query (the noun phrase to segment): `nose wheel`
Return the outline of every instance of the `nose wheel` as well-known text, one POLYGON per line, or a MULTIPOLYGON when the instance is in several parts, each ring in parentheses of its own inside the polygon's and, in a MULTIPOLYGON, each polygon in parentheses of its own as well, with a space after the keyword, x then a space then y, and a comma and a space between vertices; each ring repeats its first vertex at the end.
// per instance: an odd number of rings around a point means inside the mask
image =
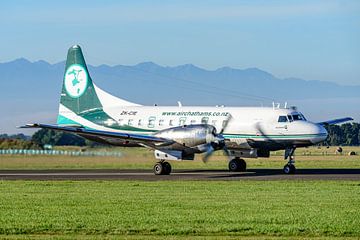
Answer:
POLYGON ((170 175, 172 168, 170 164, 170 163, 163 161, 159 161, 161 162, 156 163, 153 168, 153 170, 155 175, 170 175))
POLYGON ((288 158, 288 162, 283 168, 283 172, 286 174, 294 174, 296 172, 296 168, 294 164, 295 164, 295 158, 294 153, 296 148, 295 147, 293 148, 289 148, 285 150, 285 152, 284 159, 287 160, 288 158))
POLYGON ((294 174, 296 172, 296 168, 294 164, 289 164, 289 163, 285 165, 283 169, 283 172, 286 174, 294 174))

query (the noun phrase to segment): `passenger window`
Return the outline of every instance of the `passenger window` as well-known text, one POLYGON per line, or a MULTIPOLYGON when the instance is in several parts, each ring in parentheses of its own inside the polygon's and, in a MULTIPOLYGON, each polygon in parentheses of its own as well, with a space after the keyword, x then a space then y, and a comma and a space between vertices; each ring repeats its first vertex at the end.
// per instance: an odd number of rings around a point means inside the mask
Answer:
POLYGON ((278 121, 279 122, 287 122, 287 117, 285 116, 279 116, 278 121))
POLYGON ((142 124, 141 118, 140 120, 139 118, 138 125, 139 126, 143 125, 142 124))
POLYGON ((173 120, 169 120, 169 126, 173 126, 174 124, 173 125, 173 120))
POLYGON ((155 124, 155 119, 157 118, 153 117, 150 117, 148 123, 148 127, 150 128, 154 128, 155 124))
POLYGON ((164 120, 162 119, 160 120, 159 121, 159 126, 163 126, 164 124, 164 120))
POLYGON ((208 117, 204 117, 201 119, 201 123, 204 124, 208 124, 209 118, 208 117))
POLYGON ((186 118, 180 118, 179 121, 179 125, 181 126, 185 125, 186 121, 186 118))
POLYGON ((129 119, 128 121, 128 125, 131 126, 133 125, 133 119, 129 119))

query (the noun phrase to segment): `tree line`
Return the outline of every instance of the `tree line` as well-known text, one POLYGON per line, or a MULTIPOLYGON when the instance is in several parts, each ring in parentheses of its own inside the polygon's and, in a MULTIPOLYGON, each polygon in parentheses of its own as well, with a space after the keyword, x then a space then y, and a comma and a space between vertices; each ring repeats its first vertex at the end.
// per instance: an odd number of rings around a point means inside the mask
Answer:
POLYGON ((345 123, 347 124, 337 125, 333 125, 325 126, 329 134, 327 141, 329 145, 334 146, 359 146, 360 144, 360 124, 358 123, 345 123))
MULTIPOLYGON (((88 146, 93 147, 100 144, 85 139, 76 135, 71 134, 52 130, 45 129, 41 129, 34 133, 31 138, 22 134, 12 135, 0 134, 0 149, 14 149, 18 148, 27 149, 37 149, 43 147, 44 145, 63 146, 88 146)), ((325 126, 329 134, 328 139, 322 145, 341 146, 360 146, 360 123, 347 123, 340 125, 333 125, 325 126)))

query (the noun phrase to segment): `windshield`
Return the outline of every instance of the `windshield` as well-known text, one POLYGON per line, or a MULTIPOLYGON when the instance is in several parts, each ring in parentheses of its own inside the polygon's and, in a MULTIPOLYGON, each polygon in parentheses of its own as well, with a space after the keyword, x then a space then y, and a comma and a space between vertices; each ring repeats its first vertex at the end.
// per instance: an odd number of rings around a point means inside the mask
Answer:
POLYGON ((296 114, 292 114, 292 117, 294 121, 306 121, 306 118, 300 113, 294 113, 296 114))
POLYGON ((287 115, 289 122, 292 122, 293 120, 293 119, 292 115, 287 115))
POLYGON ((285 122, 302 121, 306 121, 306 118, 302 115, 304 114, 298 113, 294 113, 292 114, 290 116, 290 114, 286 116, 287 115, 280 115, 278 118, 278 122, 285 122))

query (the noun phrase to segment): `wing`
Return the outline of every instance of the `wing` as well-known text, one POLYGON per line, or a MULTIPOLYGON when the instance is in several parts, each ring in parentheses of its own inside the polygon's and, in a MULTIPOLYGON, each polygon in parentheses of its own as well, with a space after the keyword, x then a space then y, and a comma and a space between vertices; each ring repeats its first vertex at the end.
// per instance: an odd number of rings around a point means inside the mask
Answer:
POLYGON ((128 133, 113 132, 97 130, 87 129, 82 127, 76 126, 65 126, 46 124, 40 124, 37 123, 33 124, 28 124, 19 128, 40 128, 49 129, 67 132, 72 133, 97 141, 102 141, 111 144, 118 145, 115 143, 122 142, 129 142, 137 144, 142 144, 154 148, 162 146, 166 146, 175 143, 171 140, 157 137, 149 135, 145 135, 128 133))
POLYGON ((347 118, 342 118, 331 120, 326 121, 317 123, 317 124, 324 125, 332 125, 345 122, 350 121, 351 121, 354 119, 350 117, 345 117, 347 118))

